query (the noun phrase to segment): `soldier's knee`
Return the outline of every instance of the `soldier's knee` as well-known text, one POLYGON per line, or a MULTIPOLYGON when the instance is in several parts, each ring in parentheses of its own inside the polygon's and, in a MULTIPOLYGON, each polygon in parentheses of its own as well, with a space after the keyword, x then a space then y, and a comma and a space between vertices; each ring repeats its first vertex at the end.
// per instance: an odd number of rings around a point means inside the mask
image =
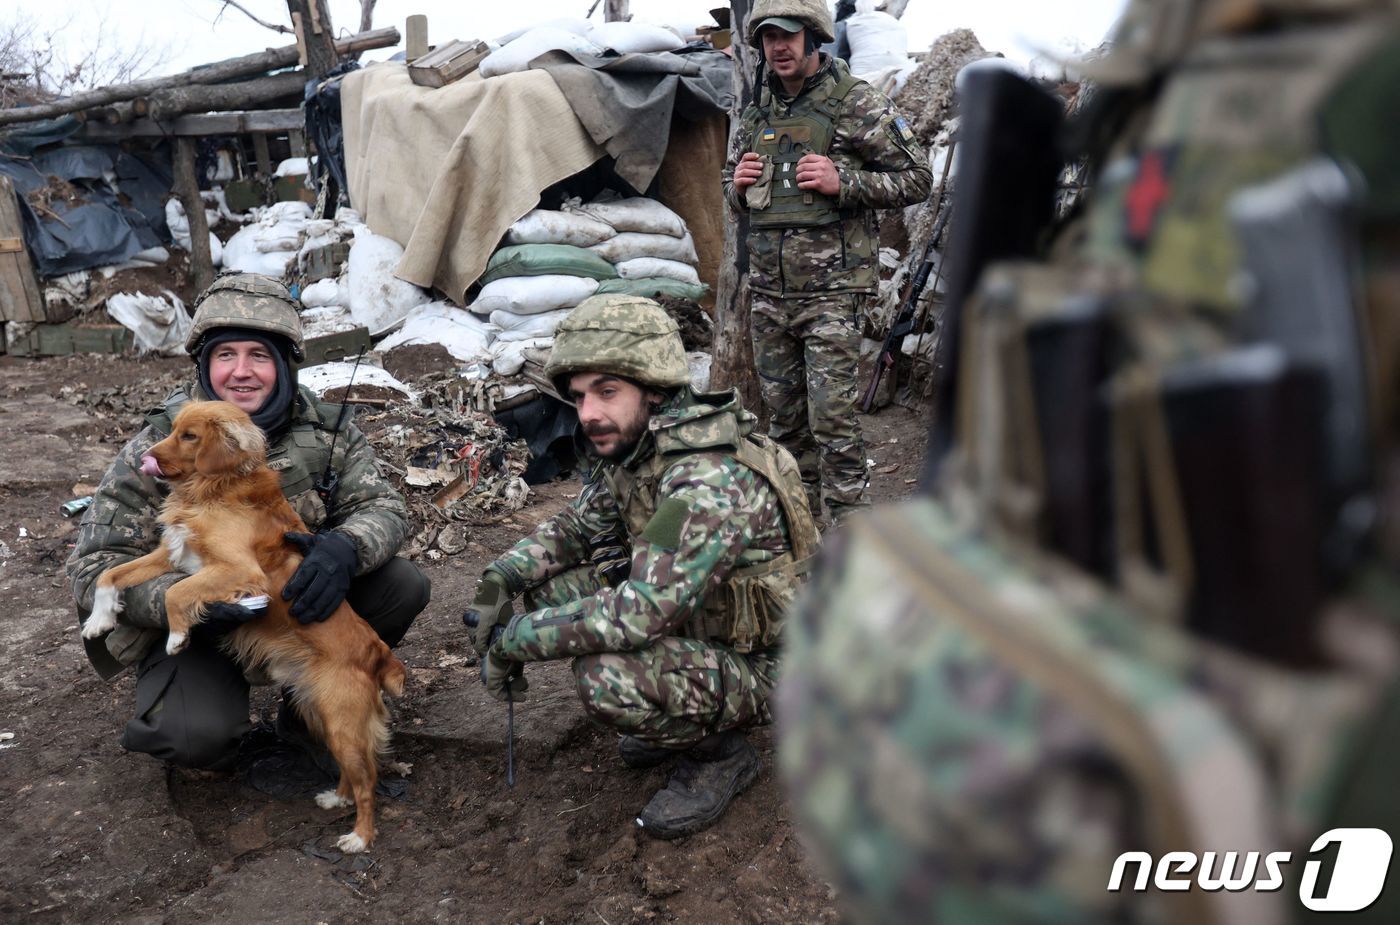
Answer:
POLYGON ((592 718, 612 726, 629 728, 635 724, 635 720, 651 712, 651 707, 626 680, 625 675, 615 670, 608 670, 605 664, 608 654, 577 656, 572 665, 577 693, 585 712, 592 718))
POLYGON ((209 721, 193 724, 167 721, 155 724, 139 719, 128 724, 121 744, 126 749, 147 754, 178 766, 206 770, 223 770, 229 768, 236 759, 241 739, 247 724, 223 724, 209 721))

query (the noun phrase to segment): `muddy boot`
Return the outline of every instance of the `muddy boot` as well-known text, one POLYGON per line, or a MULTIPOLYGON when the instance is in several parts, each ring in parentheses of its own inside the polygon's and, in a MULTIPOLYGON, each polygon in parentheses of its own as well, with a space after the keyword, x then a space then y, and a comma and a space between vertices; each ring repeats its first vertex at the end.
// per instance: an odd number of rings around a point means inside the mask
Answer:
POLYGON ((628 768, 643 769, 654 767, 680 754, 678 750, 664 747, 650 743, 631 735, 623 735, 619 741, 618 752, 623 762, 628 768))
POLYGON ((699 832, 713 825, 725 811, 732 799, 754 782, 761 764, 758 754, 740 731, 731 730, 724 733, 712 734, 684 755, 667 785, 652 798, 637 818, 637 824, 652 837, 667 840, 699 832))

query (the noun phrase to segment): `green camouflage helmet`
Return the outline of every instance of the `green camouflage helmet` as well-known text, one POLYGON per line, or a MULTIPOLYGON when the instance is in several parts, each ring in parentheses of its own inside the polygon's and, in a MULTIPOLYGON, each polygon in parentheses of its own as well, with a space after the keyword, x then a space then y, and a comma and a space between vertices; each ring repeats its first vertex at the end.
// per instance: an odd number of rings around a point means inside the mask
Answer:
POLYGON ((825 0, 757 0, 748 21, 746 34, 748 44, 756 48, 760 46, 758 35, 759 28, 765 20, 772 18, 785 18, 801 21, 822 44, 835 41, 835 27, 825 0))
POLYGON ((193 324, 185 345, 188 354, 197 358, 202 341, 210 330, 228 327, 246 328, 283 336, 291 345, 293 359, 298 362, 304 359, 304 342, 298 303, 282 283, 270 277, 251 273, 232 273, 219 276, 196 300, 193 324))
POLYGON ((659 304, 646 298, 621 293, 590 296, 570 313, 557 329, 553 348, 545 367, 545 374, 555 385, 561 396, 567 397, 567 377, 580 372, 605 372, 632 380, 657 389, 670 389, 690 384, 690 375, 678 326, 659 304))

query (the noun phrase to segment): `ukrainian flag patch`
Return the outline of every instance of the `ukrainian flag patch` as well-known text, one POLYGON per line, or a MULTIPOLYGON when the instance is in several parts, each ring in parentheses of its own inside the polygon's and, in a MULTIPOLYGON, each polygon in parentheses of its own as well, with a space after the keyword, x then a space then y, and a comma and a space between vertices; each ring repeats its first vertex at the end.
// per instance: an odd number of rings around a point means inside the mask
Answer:
POLYGON ((899 134, 906 142, 914 142, 914 135, 905 117, 901 115, 895 118, 894 123, 899 134))
POLYGON ((763 143, 773 143, 776 139, 776 130, 770 128, 763 130, 760 136, 760 141, 763 143))

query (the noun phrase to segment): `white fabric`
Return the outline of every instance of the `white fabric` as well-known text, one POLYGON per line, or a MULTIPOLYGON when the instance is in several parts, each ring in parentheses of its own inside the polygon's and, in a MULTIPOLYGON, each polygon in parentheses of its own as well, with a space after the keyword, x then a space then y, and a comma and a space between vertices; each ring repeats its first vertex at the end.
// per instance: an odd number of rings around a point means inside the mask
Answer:
POLYGON ((908 35, 902 23, 892 15, 872 10, 868 12, 858 12, 848 18, 846 32, 851 48, 849 63, 851 74, 864 78, 868 75, 876 75, 887 69, 904 67, 908 60, 908 35))
POLYGON ((490 347, 497 330, 496 326, 483 321, 467 311, 445 301, 435 301, 417 307, 411 311, 398 331, 388 336, 377 345, 376 352, 382 354, 399 346, 415 344, 440 344, 456 359, 462 363, 489 362, 491 355, 490 347))
POLYGON ((599 282, 590 278, 556 275, 545 275, 532 277, 509 277, 493 281, 482 288, 478 297, 469 308, 478 315, 488 315, 500 309, 518 314, 532 314, 573 307, 597 290, 599 282))
POLYGON ((362 363, 357 367, 353 362, 333 362, 299 369, 297 376, 298 384, 305 386, 319 397, 323 397, 329 390, 353 384, 356 388, 370 386, 394 390, 403 393, 410 402, 417 403, 418 397, 416 392, 382 368, 362 363))
POLYGON ((176 356, 184 352, 184 345, 193 321, 178 296, 168 290, 163 290, 164 297, 138 293, 129 294, 123 293, 114 294, 107 301, 107 314, 133 332, 135 345, 140 353, 155 352, 167 356, 176 356))
POLYGON ((338 280, 334 278, 326 278, 311 284, 301 291, 300 300, 306 308, 315 308, 343 304, 338 280))
POLYGON ((377 336, 396 327, 414 307, 430 301, 430 295, 418 286, 395 277, 393 273, 403 253, 403 248, 388 238, 374 234, 363 227, 358 229, 348 257, 346 275, 347 303, 357 322, 366 326, 372 336, 377 336))

